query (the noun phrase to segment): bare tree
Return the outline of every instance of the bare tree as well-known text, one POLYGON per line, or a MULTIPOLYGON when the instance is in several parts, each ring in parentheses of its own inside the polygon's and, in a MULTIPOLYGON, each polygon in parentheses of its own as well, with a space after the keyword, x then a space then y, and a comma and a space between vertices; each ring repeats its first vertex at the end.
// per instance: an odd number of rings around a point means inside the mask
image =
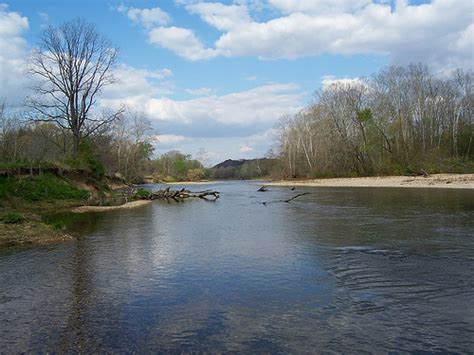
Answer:
POLYGON ((279 127, 279 151, 281 161, 285 163, 285 172, 291 176, 334 175, 360 174, 364 175, 413 172, 419 171, 428 166, 434 169, 467 169, 473 157, 472 146, 474 135, 474 114, 473 72, 455 71, 449 76, 436 76, 424 64, 413 64, 406 67, 388 67, 362 83, 336 83, 317 93, 315 103, 291 117, 282 118, 279 127))
POLYGON ((38 48, 32 55, 29 68, 34 77, 33 92, 37 94, 28 99, 28 105, 32 110, 32 119, 36 121, 53 122, 72 133, 73 143, 73 155, 77 154, 81 139, 90 135, 99 129, 115 120, 125 110, 121 108, 116 111, 100 112, 95 109, 97 96, 105 86, 115 83, 112 70, 117 58, 117 49, 112 47, 106 39, 99 35, 94 26, 80 19, 77 19, 66 23, 59 27, 49 27, 43 33, 38 48))

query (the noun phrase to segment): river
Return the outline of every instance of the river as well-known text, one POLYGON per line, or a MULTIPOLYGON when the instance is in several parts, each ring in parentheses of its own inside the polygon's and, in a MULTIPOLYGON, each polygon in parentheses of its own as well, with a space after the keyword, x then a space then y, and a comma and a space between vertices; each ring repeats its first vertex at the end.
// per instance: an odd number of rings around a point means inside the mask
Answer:
POLYGON ((45 246, 0 251, 0 352, 148 352, 160 350, 166 352, 347 352, 471 352, 474 346, 474 190, 378 188, 299 188, 295 189, 272 187, 268 192, 257 192, 258 182, 225 182, 204 186, 221 191, 221 198, 214 202, 191 200, 181 203, 158 201, 144 207, 90 215, 70 227, 81 236, 77 241, 45 246), (305 191, 312 192, 289 203, 275 202, 305 191))

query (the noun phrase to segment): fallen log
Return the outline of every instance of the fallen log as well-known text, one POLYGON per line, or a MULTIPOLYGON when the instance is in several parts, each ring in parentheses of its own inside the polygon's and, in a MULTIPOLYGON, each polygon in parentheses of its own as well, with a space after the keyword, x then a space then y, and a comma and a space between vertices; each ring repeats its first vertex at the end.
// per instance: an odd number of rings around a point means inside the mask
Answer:
POLYGON ((162 199, 172 199, 178 201, 183 200, 189 198, 199 198, 207 200, 214 201, 220 197, 220 192, 212 190, 208 190, 193 192, 184 188, 177 190, 171 190, 169 186, 165 189, 156 191, 151 193, 147 198, 151 200, 162 199))

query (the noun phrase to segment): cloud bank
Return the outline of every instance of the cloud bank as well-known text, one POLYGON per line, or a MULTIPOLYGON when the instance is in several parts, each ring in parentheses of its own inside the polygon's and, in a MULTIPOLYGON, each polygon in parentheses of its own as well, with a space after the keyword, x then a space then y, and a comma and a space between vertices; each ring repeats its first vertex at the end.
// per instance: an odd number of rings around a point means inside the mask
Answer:
POLYGON ((23 87, 25 83, 24 77, 25 65, 25 60, 27 55, 26 48, 26 42, 22 35, 29 27, 28 19, 13 11, 9 11, 8 6, 4 4, 0 4, 0 94, 0 100, 8 99, 7 105, 18 105, 17 98, 20 97, 20 102, 23 97, 21 93, 24 89, 23 87))
MULTIPOLYGON (((259 22, 252 19, 250 2, 228 5, 218 2, 186 1, 178 1, 191 14, 198 17, 221 34, 212 47, 206 47, 193 30, 188 28, 159 26, 149 30, 148 35, 150 43, 170 50, 182 57, 192 61, 210 59, 218 56, 233 57, 254 56, 263 60, 294 59, 325 54, 348 55, 366 54, 371 55, 389 56, 392 63, 399 64, 422 61, 440 70, 451 69, 455 67, 472 67, 474 30, 474 7, 471 0, 435 0, 426 4, 412 5, 404 0, 398 0, 394 6, 384 1, 358 0, 336 0, 332 1, 318 0, 267 0, 266 6, 271 7, 278 15, 266 22, 259 22)), ((143 20, 143 26, 147 27, 148 23, 143 20)))

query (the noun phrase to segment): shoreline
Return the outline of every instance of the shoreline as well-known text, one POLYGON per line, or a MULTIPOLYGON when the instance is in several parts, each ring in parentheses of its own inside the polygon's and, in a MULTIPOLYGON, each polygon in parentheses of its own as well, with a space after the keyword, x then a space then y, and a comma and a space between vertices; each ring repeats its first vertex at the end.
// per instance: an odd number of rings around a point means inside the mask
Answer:
POLYGON ((56 230, 51 226, 39 221, 30 220, 23 222, 20 224, 5 224, 0 227, 0 251, 13 247, 23 247, 39 245, 45 245, 65 242, 75 240, 76 238, 60 230, 56 230))
POLYGON ((386 176, 366 177, 344 178, 328 178, 301 180, 281 180, 268 183, 267 186, 287 186, 291 187, 295 186, 304 187, 388 187, 392 188, 396 187, 407 188, 435 188, 458 189, 474 189, 474 174, 433 174, 428 177, 418 176, 414 177, 410 176, 386 176))
POLYGON ((212 184, 217 182, 217 180, 215 181, 208 180, 204 181, 194 181, 196 182, 191 181, 173 182, 164 182, 160 184, 169 185, 207 185, 212 184))
MULTIPOLYGON (((76 237, 67 233, 62 229, 56 229, 54 225, 42 221, 40 216, 36 213, 30 212, 17 212, 26 219, 17 223, 8 223, 0 222, 0 251, 14 247, 25 247, 39 245, 44 245, 60 243, 76 240, 76 237)), ((90 206, 84 205, 75 207, 71 206, 62 210, 79 214, 90 212, 103 212, 122 209, 130 209, 140 207, 151 203, 151 200, 138 200, 116 206, 90 206)))
POLYGON ((126 209, 131 209, 143 206, 149 204, 153 201, 149 200, 138 200, 115 206, 98 206, 86 205, 77 207, 71 210, 71 212, 76 213, 98 212, 102 212, 115 210, 126 209))

